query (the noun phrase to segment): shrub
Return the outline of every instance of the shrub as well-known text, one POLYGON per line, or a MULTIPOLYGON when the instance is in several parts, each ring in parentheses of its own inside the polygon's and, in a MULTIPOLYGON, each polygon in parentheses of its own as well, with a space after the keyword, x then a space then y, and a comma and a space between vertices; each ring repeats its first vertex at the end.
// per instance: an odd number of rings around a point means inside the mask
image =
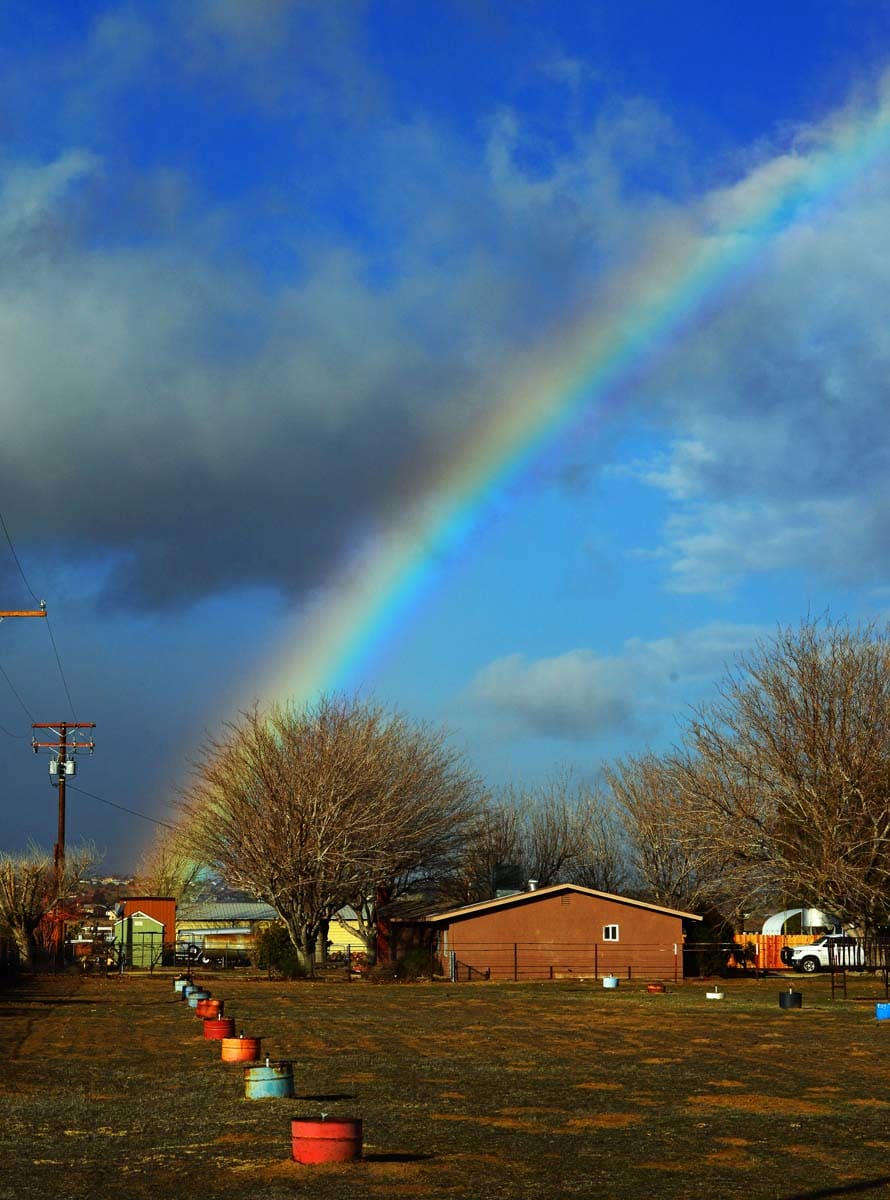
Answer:
POLYGON ((273 968, 286 979, 304 978, 306 974, 305 968, 298 960, 297 953, 283 924, 278 923, 267 926, 256 938, 255 960, 260 968, 273 968))

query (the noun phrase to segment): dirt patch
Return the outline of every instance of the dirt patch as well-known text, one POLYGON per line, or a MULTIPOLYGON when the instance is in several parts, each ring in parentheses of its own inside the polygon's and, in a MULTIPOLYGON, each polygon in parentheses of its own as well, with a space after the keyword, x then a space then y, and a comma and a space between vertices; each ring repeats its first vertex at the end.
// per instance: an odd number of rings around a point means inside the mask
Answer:
POLYGON ((741 1112, 791 1116, 810 1115, 830 1115, 833 1111, 830 1106, 794 1097, 767 1096, 749 1093, 729 1095, 696 1095, 688 1097, 688 1103, 693 1106, 732 1109, 741 1112))
POLYGON ((567 1123, 568 1129, 580 1131, 587 1128, 612 1129, 623 1129, 640 1122, 642 1118, 639 1113, 617 1112, 611 1112, 570 1119, 567 1123))

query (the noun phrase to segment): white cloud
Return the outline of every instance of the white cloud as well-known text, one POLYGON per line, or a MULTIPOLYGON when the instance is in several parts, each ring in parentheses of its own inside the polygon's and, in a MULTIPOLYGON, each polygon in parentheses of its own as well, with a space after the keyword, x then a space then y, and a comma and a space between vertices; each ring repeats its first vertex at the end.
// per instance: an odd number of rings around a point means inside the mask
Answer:
POLYGON ((687 593, 727 591, 753 575, 796 569, 825 581, 876 584, 890 578, 890 539, 887 532, 886 480, 890 469, 890 336, 886 298, 890 291, 890 245, 883 233, 890 222, 890 168, 882 163, 817 209, 800 212, 787 228, 764 239, 749 271, 652 370, 646 383, 650 420, 667 438, 665 451, 611 467, 612 476, 628 476, 663 493, 670 506, 658 544, 639 548, 664 558, 666 587, 687 593))
POLYGON ((529 661, 517 653, 491 662, 477 673, 469 688, 470 697, 497 720, 521 734, 570 740, 595 740, 619 733, 650 735, 662 728, 672 715, 678 716, 676 692, 681 691, 686 705, 695 691, 717 682, 734 657, 766 632, 761 626, 715 623, 674 636, 648 641, 637 638, 626 641, 621 654, 604 656, 587 649, 576 649, 555 657, 529 661))

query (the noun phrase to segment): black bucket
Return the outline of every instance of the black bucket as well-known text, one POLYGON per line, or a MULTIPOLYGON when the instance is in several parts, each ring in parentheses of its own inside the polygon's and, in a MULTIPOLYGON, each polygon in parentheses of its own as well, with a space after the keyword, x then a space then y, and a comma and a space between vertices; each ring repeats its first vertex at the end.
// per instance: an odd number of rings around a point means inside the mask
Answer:
POLYGON ((802 993, 791 989, 779 993, 779 1004, 782 1009, 800 1009, 802 1006, 802 993))

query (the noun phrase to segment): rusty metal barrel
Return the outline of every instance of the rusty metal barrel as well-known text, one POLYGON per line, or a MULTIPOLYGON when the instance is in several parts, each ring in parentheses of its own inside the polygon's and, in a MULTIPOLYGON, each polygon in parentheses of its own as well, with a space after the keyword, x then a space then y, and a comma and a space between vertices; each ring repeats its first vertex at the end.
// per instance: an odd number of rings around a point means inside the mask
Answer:
POLYGON ((228 1063, 255 1062, 261 1058, 261 1038, 247 1037, 242 1035, 238 1037, 226 1037, 221 1040, 221 1061, 228 1063))
POLYGON ((213 998, 206 998, 198 1001, 195 1007, 196 1016, 200 1018, 219 1017, 224 1016, 224 1000, 213 998))
POLYGON ((292 1120, 292 1159, 306 1165, 350 1161, 361 1158, 363 1134, 361 1119, 347 1118, 328 1118, 324 1116, 318 1119, 296 1118, 292 1120))
POLYGON ((207 1040, 218 1040, 235 1037, 235 1020, 231 1017, 210 1017, 203 1020, 203 1037, 207 1040))

